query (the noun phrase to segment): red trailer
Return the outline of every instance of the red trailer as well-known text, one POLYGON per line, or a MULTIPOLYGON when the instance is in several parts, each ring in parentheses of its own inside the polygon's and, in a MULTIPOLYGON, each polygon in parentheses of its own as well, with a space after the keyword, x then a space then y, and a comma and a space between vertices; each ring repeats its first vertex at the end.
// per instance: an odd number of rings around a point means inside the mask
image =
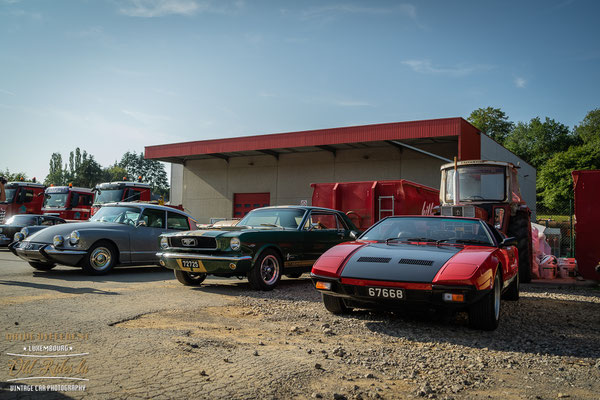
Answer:
POLYGON ((406 180, 347 182, 329 183, 316 183, 310 184, 313 188, 312 205, 344 211, 361 230, 365 230, 376 222, 385 217, 395 215, 427 215, 432 214, 433 207, 439 205, 439 190, 406 180))
POLYGON ((577 262, 579 272, 584 278, 592 280, 600 280, 600 273, 596 272, 595 267, 600 264, 600 246, 598 246, 598 228, 600 225, 600 215, 597 210, 596 206, 600 195, 600 170, 585 170, 581 171, 573 171, 572 175, 574 183, 575 205, 575 222, 576 244, 575 255, 577 262))

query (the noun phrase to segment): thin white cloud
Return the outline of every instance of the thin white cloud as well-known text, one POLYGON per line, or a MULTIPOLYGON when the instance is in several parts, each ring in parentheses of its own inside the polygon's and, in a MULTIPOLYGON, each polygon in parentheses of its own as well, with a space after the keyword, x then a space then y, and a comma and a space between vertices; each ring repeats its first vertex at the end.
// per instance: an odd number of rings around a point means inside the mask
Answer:
POLYGON ((524 78, 518 77, 514 79, 514 83, 517 88, 525 88, 527 83, 527 82, 524 78))
POLYGON ((0 88, 0 93, 8 94, 9 95, 13 95, 13 96, 16 94, 10 91, 6 90, 0 88))
POLYGON ((161 115, 149 114, 141 112, 128 110, 121 110, 124 114, 129 116, 137 121, 147 125, 152 125, 158 122, 171 120, 171 118, 161 115))
POLYGON ((341 100, 336 103, 336 105, 344 107, 370 107, 373 105, 369 103, 364 101, 348 100, 341 100))
POLYGON ((475 72, 489 70, 493 68, 488 65, 466 65, 468 66, 461 65, 453 67, 443 67, 435 66, 428 60, 406 60, 401 63, 409 67, 414 71, 418 73, 434 75, 442 75, 454 77, 460 77, 469 75, 475 72))
POLYGON ((374 7, 352 4, 338 4, 314 7, 309 8, 302 13, 303 18, 318 18, 330 16, 336 14, 370 14, 372 15, 398 13, 404 15, 414 20, 417 18, 416 7, 411 4, 405 3, 389 7, 374 7))
POLYGON ((161 17, 170 15, 191 16, 200 13, 230 14, 238 12, 246 6, 244 0, 226 1, 222 0, 218 1, 210 0, 127 0, 127 2, 119 8, 119 12, 124 15, 133 17, 150 18, 161 17))

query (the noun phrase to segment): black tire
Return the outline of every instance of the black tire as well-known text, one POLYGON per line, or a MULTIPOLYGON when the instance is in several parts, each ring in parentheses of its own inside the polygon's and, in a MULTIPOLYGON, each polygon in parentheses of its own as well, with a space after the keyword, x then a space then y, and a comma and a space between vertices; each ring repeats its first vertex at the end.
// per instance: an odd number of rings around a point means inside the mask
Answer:
POLYGON ((299 278, 300 278, 302 274, 301 272, 296 272, 294 273, 286 274, 286 277, 294 279, 299 278))
POLYGON ((117 263, 117 251, 114 245, 106 241, 99 241, 90 248, 83 260, 82 265, 84 272, 90 275, 104 275, 110 272, 117 263))
POLYGON ((48 271, 55 267, 57 265, 53 263, 35 262, 31 261, 30 263, 29 261, 30 266, 38 270, 43 271, 48 271))
POLYGON ((515 301, 519 300, 520 287, 520 277, 518 272, 515 276, 515 278, 511 283, 505 292, 503 296, 503 299, 510 301, 515 301))
POLYGON ((265 291, 272 290, 277 284, 281 278, 282 264, 281 258, 277 252, 271 249, 267 249, 260 254, 247 276, 251 287, 256 290, 261 290, 265 291))
POLYGON ((468 311, 469 317, 469 324, 471 328, 490 331, 496 329, 499 323, 501 299, 501 272, 498 270, 495 277, 492 289, 480 300, 471 306, 468 311))
POLYGON ((344 314, 349 313, 352 309, 346 306, 342 298, 325 294, 322 293, 322 297, 323 303, 326 309, 330 312, 334 314, 344 314))
POLYGON ((519 268, 520 282, 527 283, 531 282, 531 276, 532 244, 531 236, 530 219, 528 214, 524 212, 519 212, 513 218, 511 215, 508 231, 508 236, 516 238, 518 243, 517 246, 519 257, 519 268))
POLYGON ((186 286, 199 286, 206 278, 208 274, 200 273, 192 273, 184 271, 178 270, 174 270, 175 278, 181 283, 186 286))

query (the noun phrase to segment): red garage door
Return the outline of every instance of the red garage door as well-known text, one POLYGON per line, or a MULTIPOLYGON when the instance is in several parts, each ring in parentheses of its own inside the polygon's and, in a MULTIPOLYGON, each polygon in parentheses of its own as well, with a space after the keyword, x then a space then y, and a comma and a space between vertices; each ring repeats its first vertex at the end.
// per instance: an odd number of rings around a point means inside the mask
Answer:
POLYGON ((270 205, 270 193, 234 193, 234 199, 233 218, 241 218, 253 209, 261 207, 265 207, 270 205))

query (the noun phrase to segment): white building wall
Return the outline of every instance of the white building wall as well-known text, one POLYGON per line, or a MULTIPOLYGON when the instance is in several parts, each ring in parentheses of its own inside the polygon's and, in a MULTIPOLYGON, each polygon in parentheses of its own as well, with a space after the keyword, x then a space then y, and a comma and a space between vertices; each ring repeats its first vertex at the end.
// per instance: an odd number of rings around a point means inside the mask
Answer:
POLYGON ((485 160, 489 160, 510 162, 517 166, 521 166, 518 170, 518 176, 521 193, 524 199, 532 212, 532 220, 536 213, 536 169, 527 163, 495 141, 482 133, 481 135, 481 159, 485 160))
POLYGON ((178 205, 183 203, 183 165, 179 164, 171 163, 171 171, 170 175, 171 177, 170 185, 169 202, 174 205, 178 205))

